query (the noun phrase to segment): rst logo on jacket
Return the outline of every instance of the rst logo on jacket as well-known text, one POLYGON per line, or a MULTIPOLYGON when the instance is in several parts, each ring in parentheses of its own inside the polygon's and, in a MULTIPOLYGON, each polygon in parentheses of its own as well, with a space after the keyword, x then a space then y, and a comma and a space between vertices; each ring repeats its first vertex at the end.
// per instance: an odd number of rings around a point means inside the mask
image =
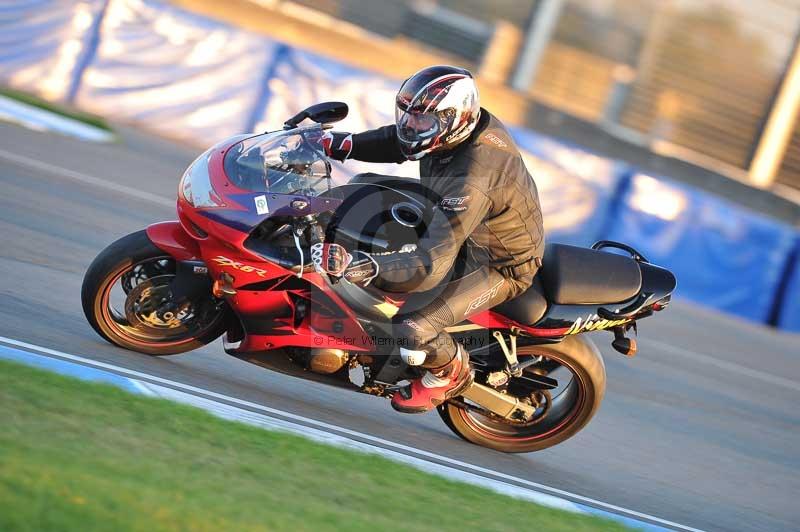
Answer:
POLYGON ((468 314, 484 305, 497 295, 499 290, 505 281, 506 280, 501 280, 489 289, 480 295, 471 302, 470 303, 465 312, 465 314, 468 314))
POLYGON ((456 197, 451 197, 443 198, 440 202, 440 208, 445 211, 458 212, 463 211, 467 209, 467 202, 470 198, 469 194, 468 196, 456 197))
POLYGON ((485 134, 485 138, 497 146, 501 148, 507 148, 508 144, 493 133, 485 134))

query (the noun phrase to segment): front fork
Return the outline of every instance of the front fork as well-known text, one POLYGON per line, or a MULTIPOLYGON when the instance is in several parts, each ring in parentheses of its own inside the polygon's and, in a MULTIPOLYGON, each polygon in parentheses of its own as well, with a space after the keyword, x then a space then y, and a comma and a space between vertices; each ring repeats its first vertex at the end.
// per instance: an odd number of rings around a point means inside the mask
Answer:
POLYGON ((201 257, 199 246, 195 240, 187 233, 178 221, 168 221, 150 225, 146 230, 147 236, 154 245, 174 258, 176 262, 176 269, 175 276, 170 285, 171 299, 159 308, 158 313, 177 312, 186 301, 207 296, 212 290, 212 280, 208 274, 208 269, 201 257))
POLYGON ((176 261, 176 274, 170 286, 170 290, 174 301, 178 301, 191 300, 211 293, 212 281, 208 273, 208 269, 204 262, 200 260, 176 261))

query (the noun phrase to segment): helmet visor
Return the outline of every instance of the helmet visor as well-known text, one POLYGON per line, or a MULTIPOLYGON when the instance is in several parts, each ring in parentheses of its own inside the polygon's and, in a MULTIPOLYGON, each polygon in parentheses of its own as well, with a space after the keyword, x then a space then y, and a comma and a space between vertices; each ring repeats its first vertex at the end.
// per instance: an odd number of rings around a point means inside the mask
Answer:
POLYGON ((436 114, 431 112, 425 112, 405 111, 396 107, 396 117, 397 135, 400 140, 410 143, 423 141, 433 137, 440 131, 440 125, 439 120, 436 114))

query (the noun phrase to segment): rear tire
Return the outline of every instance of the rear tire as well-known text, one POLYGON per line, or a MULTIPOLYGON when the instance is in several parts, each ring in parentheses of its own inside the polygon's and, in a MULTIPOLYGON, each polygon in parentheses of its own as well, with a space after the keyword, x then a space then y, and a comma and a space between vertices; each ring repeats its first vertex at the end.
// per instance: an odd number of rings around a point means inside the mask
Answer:
POLYGON ((602 357, 597 349, 589 339, 576 336, 569 336, 560 343, 521 347, 517 350, 519 355, 542 355, 550 360, 558 362, 571 371, 577 387, 575 404, 559 423, 552 427, 545 425, 517 426, 510 424, 503 426, 495 422, 496 430, 492 430, 492 423, 480 423, 481 416, 477 415, 449 402, 438 407, 437 411, 447 426, 455 433, 465 440, 481 446, 509 453, 519 453, 539 451, 563 442, 577 433, 590 421, 599 408, 605 392, 606 382, 606 374, 602 357))
MULTIPOLYGON (((94 260, 84 276, 81 293, 83 311, 89 323, 99 335, 111 343, 123 348, 151 355, 167 355, 181 353, 201 347, 213 341, 227 330, 228 307, 214 308, 211 294, 202 303, 206 312, 204 316, 207 322, 186 330, 164 328, 164 337, 159 337, 155 328, 144 334, 137 334, 137 328, 109 308, 110 294, 116 283, 137 266, 152 263, 162 265, 174 264, 174 258, 153 244, 148 237, 146 231, 142 230, 119 239, 101 252, 94 260)), ((170 272, 164 270, 162 277, 162 287, 170 272)))

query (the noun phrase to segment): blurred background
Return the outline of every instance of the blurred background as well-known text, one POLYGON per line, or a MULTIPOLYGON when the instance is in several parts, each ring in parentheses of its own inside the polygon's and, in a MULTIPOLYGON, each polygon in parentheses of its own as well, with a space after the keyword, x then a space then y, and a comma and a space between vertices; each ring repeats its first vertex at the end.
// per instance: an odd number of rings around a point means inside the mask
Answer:
MULTIPOLYGON (((653 261, 674 269, 679 279, 678 296, 760 323, 800 332, 800 5, 800 0, 199 0, 108 0, 78 1, 18 0, 0 4, 0 83, 202 148, 236 132, 274 130, 286 117, 317 101, 336 99, 349 103, 352 112, 340 129, 355 131, 388 123, 393 119, 393 98, 400 81, 418 69, 438 62, 470 68, 478 76, 483 104, 509 125, 539 186, 550 240, 585 245, 604 237, 630 242, 653 261)), ((414 165, 383 167, 349 164, 338 169, 340 177, 367 170, 414 175, 414 165)))
POLYGON ((502 108, 509 122, 536 127, 535 117, 528 112, 537 102, 594 124, 622 140, 671 154, 764 188, 778 182, 777 192, 792 196, 800 187, 800 124, 797 119, 798 102, 779 101, 782 87, 791 92, 790 74, 800 35, 800 2, 792 0, 496 0, 322 0, 214 2, 198 0, 179 0, 176 4, 261 31, 300 46, 400 79, 421 67, 436 62, 456 63, 472 70, 484 81, 488 105, 502 108), (771 141, 787 146, 770 148, 774 168, 755 167, 766 138, 771 113, 786 113, 785 138, 771 141))

